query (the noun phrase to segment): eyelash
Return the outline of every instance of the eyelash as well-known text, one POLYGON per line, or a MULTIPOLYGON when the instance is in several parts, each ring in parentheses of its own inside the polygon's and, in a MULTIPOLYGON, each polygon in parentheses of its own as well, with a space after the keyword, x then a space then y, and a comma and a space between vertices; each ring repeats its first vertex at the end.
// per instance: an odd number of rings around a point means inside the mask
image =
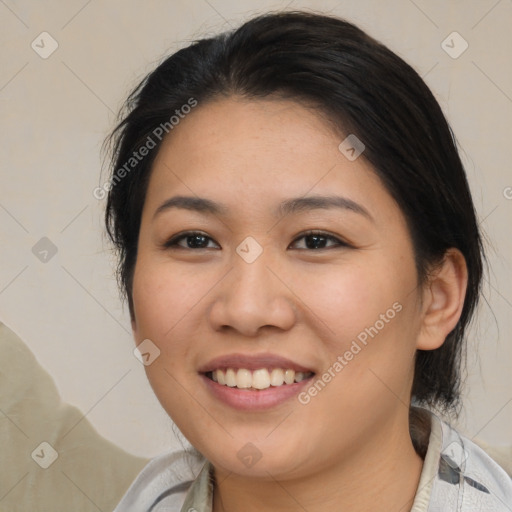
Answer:
MULTIPOLYGON (((314 230, 309 230, 301 234, 293 240, 292 244, 303 238, 310 236, 318 236, 330 241, 334 241, 337 245, 333 247, 326 247, 315 249, 303 248, 298 250, 318 251, 338 247, 351 247, 350 245, 337 237, 325 232, 314 230)), ((183 247, 177 244, 179 241, 195 236, 200 236, 212 241, 213 239, 201 232, 193 231, 185 232, 172 237, 161 246, 166 249, 204 250, 209 248, 207 247, 194 248, 188 247, 183 247)))

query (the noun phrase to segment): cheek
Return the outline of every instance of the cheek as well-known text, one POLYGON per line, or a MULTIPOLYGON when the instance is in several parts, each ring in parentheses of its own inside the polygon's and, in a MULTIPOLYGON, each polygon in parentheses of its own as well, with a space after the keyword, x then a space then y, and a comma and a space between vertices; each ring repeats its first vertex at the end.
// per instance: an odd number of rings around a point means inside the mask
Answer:
POLYGON ((392 304, 403 301, 403 290, 408 287, 403 277, 398 277, 377 262, 369 264, 362 263, 356 264, 326 267, 320 271, 313 273, 303 272, 301 280, 296 282, 297 295, 314 314, 316 319, 320 321, 318 325, 325 325, 327 338, 333 349, 342 349, 346 342, 355 338, 368 327, 372 326, 377 322, 382 323, 381 315, 388 313, 388 317, 394 317, 396 312, 392 304))
MULTIPOLYGON (((368 400, 373 403, 380 401, 380 391, 389 394, 388 388, 396 390, 396 395, 402 395, 402 390, 407 387, 413 366, 417 323, 416 296, 416 276, 413 264, 395 264, 383 258, 381 260, 328 269, 315 275, 304 273, 297 295, 307 298, 306 303, 314 314, 316 326, 322 326, 322 341, 318 349, 325 351, 326 370, 332 376, 333 385, 329 384, 330 389, 337 394, 342 390, 350 389, 355 402, 368 400), (379 383, 379 377, 387 384, 379 383)), ((328 401, 329 392, 323 395, 328 401)))
POLYGON ((137 341, 145 337, 163 342, 174 335, 178 331, 182 320, 196 307, 211 285, 207 276, 202 273, 198 280, 197 272, 193 273, 170 265, 141 257, 137 263, 135 270, 133 286, 133 300, 137 327, 136 332, 137 341))
POLYGON ((133 282, 133 300, 136 322, 134 333, 137 344, 148 338, 160 349, 160 355, 149 365, 144 368, 149 382, 155 394, 168 414, 176 421, 175 414, 180 411, 188 411, 186 404, 189 397, 182 386, 189 376, 190 368, 183 363, 190 359, 190 340, 194 335, 197 324, 190 313, 208 290, 208 279, 202 280, 172 266, 141 254, 136 265, 133 282))

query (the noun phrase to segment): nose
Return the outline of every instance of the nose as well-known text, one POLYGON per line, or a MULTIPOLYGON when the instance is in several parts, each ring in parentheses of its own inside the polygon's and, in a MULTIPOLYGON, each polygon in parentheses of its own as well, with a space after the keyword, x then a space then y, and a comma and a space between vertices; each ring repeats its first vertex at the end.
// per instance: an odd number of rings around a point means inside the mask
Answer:
POLYGON ((209 320, 212 327, 216 330, 227 330, 231 329, 247 337, 257 336, 263 328, 274 328, 280 330, 288 330, 293 326, 296 320, 296 309, 293 302, 293 294, 286 284, 286 276, 281 276, 278 267, 267 258, 264 251, 255 261, 248 263, 236 254, 234 255, 232 269, 215 289, 213 303, 209 311, 209 320))

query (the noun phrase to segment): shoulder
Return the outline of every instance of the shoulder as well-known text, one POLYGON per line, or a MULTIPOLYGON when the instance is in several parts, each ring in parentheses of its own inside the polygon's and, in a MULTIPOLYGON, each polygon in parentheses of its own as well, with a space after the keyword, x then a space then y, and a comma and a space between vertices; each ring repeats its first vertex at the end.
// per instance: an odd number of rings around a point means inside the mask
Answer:
POLYGON ((506 471, 508 475, 512 477, 512 445, 505 445, 499 446, 495 445, 491 445, 480 439, 476 438, 475 437, 474 442, 481 448, 494 460, 506 471))
POLYGON ((166 510, 180 510, 188 490, 206 462, 202 456, 193 452, 183 450, 178 452, 167 453, 154 458, 145 466, 133 482, 113 512, 148 512, 155 509, 158 503, 165 500, 166 510))
POLYGON ((453 509, 463 512, 473 510, 479 506, 484 510, 492 510, 496 512, 509 511, 508 506, 512 501, 512 480, 505 470, 479 446, 474 442, 443 421, 434 416, 432 421, 440 423, 442 435, 442 440, 438 472, 432 491, 432 505, 450 505, 461 507, 453 509))

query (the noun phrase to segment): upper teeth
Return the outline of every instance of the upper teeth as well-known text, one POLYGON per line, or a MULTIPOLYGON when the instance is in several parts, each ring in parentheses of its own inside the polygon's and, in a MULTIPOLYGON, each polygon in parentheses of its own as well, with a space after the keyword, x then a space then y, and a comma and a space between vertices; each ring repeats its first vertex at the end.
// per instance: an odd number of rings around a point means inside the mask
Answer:
POLYGON ((284 384, 291 384, 295 382, 299 382, 310 376, 312 372, 296 372, 290 368, 285 370, 277 368, 270 370, 263 368, 252 371, 247 369, 237 369, 230 368, 225 371, 219 369, 211 372, 211 379, 222 385, 244 389, 254 388, 260 390, 266 389, 272 386, 280 386, 284 384))

